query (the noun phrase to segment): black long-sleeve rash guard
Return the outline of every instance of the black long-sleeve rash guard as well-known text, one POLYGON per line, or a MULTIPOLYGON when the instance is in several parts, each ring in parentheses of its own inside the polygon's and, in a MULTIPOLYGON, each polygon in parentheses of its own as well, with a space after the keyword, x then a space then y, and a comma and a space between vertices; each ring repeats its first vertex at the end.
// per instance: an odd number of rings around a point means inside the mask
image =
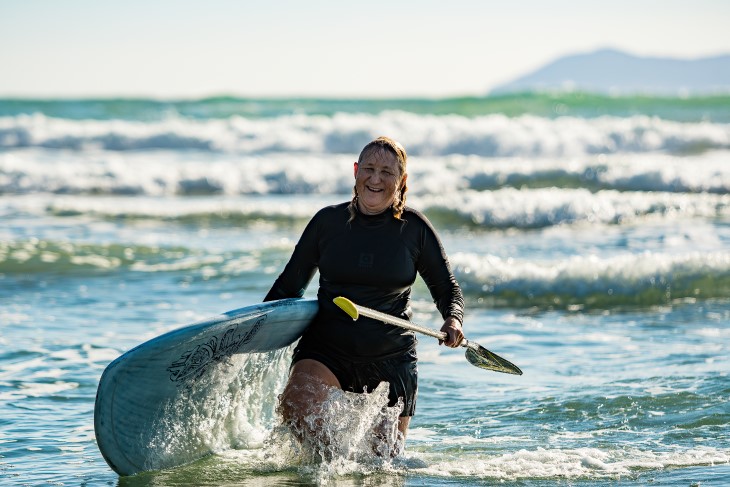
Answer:
POLYGON ((318 291, 319 313, 300 341, 299 347, 313 347, 356 361, 366 361, 394 356, 414 347, 416 340, 413 333, 364 317, 354 321, 333 303, 334 297, 343 296, 358 304, 405 319, 411 319, 410 294, 417 272, 422 276, 443 318, 452 316, 462 322, 464 302, 462 292, 453 275, 441 243, 430 222, 420 213, 407 207, 398 221, 389 210, 374 216, 357 213, 353 221, 349 222, 348 202, 322 209, 314 216, 305 229, 289 261, 267 295, 265 301, 302 296, 318 268, 321 276, 318 291))

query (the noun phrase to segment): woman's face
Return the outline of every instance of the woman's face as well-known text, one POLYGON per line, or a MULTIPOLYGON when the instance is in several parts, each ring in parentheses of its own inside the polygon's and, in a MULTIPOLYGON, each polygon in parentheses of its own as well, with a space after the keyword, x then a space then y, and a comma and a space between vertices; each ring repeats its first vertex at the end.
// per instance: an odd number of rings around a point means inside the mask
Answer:
POLYGON ((396 155, 388 151, 381 150, 371 152, 360 164, 354 163, 355 184, 358 196, 358 209, 365 214, 378 214, 389 208, 395 201, 398 192, 405 182, 407 174, 401 176, 396 155))

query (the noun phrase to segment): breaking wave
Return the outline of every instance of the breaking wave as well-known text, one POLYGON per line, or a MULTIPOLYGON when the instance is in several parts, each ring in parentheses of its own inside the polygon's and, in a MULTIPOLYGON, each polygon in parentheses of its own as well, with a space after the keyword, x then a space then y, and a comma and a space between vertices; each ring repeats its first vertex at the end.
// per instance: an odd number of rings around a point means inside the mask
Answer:
MULTIPOLYGON (((499 307, 529 307, 569 309, 603 309, 619 306, 645 306, 662 305, 685 299, 730 298, 730 252, 687 252, 674 254, 655 252, 609 256, 579 256, 552 261, 504 258, 489 254, 455 253, 451 259, 454 272, 468 299, 473 305, 499 307)), ((293 244, 248 252, 207 253, 182 247, 170 248, 139 246, 80 244, 32 239, 24 242, 0 243, 0 276, 71 274, 91 276, 120 271, 135 273, 169 273, 182 274, 198 280, 225 279, 241 276, 257 276, 264 294, 273 277, 272 269, 278 269, 289 254, 293 244)))
POLYGON ((660 151, 678 154, 697 153, 705 150, 730 148, 730 123, 678 122, 642 115, 625 118, 607 116, 591 119, 571 117, 548 118, 526 115, 516 117, 494 114, 469 118, 461 115, 423 115, 398 111, 386 111, 378 114, 338 113, 331 116, 317 115, 291 115, 261 119, 233 116, 223 119, 192 119, 175 116, 148 122, 124 120, 77 120, 54 118, 41 114, 0 117, 0 149, 38 147, 76 151, 99 149, 109 151, 133 151, 159 149, 176 150, 192 150, 247 155, 276 152, 293 153, 356 153, 371 139, 386 132, 404 144, 413 156, 439 156, 457 154, 490 157, 532 157, 651 152, 660 151))

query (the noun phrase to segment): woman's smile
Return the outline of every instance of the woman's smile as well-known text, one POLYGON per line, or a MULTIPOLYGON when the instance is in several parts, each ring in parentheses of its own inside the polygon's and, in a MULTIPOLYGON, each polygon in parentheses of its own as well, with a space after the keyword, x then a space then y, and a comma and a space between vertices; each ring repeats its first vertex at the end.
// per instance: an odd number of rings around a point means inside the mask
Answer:
POLYGON ((405 182, 406 175, 401 175, 397 158, 394 154, 384 151, 379 151, 354 166, 355 184, 358 196, 358 209, 365 214, 379 214, 392 206, 395 202, 399 191, 405 182))

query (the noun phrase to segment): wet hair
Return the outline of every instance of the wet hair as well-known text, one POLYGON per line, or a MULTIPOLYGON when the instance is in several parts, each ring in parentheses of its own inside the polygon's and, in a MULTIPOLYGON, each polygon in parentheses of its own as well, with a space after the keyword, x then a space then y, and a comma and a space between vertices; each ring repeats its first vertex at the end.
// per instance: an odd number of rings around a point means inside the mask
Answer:
MULTIPOLYGON (((402 145, 389 137, 381 136, 368 143, 362 150, 358 158, 358 166, 367 158, 379 152, 392 153, 396 158, 398 163, 399 175, 401 178, 406 174, 407 156, 406 152, 402 145)), ((405 208, 406 200, 407 184, 403 182, 391 208, 395 218, 399 220, 405 208)), ((357 212, 357 205, 358 197, 356 185, 353 188, 353 197, 348 208, 350 215, 348 223, 353 220, 357 212)))

